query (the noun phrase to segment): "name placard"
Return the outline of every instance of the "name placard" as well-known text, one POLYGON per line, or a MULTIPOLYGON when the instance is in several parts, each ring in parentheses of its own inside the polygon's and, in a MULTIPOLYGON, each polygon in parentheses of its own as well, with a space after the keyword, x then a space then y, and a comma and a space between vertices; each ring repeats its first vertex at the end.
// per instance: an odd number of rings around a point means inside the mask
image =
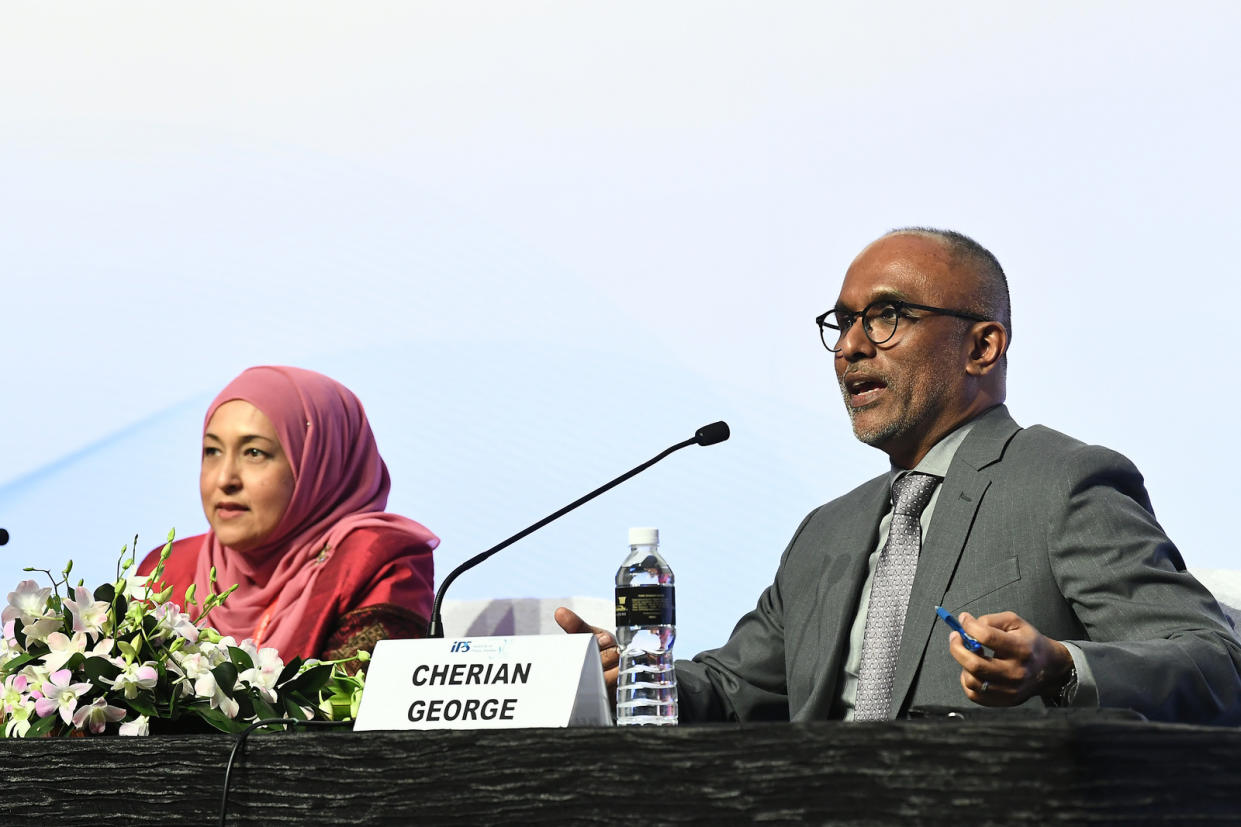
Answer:
POLYGON ((603 726, 613 723, 606 697, 597 642, 592 634, 539 636, 485 637, 379 641, 373 652, 354 730, 527 728, 532 727, 603 726))

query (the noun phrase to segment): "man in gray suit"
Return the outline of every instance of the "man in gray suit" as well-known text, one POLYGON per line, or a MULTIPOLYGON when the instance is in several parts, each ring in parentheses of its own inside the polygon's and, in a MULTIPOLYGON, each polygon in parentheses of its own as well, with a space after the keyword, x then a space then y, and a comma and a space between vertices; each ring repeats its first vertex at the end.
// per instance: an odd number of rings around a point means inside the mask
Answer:
MULTIPOLYGON (((1187 573, 1179 553, 1156 522, 1139 471, 1122 455, 1039 426, 1022 429, 1005 409, 1006 352, 1012 330, 1006 279, 995 257, 971 239, 950 231, 912 229, 891 232, 864 249, 848 269, 836 306, 818 319, 857 438, 889 455, 892 470, 808 514, 785 551, 775 579, 723 646, 677 664, 682 721, 880 719, 905 716, 914 708, 1037 705, 1130 708, 1156 720, 1241 724, 1241 643, 1209 592, 1187 573), (986 649, 972 652, 957 633, 937 634, 936 604, 957 613, 964 629, 986 649), (902 492, 917 487, 921 493, 902 504, 902 492)), ((615 686, 616 643, 607 631, 591 628, 599 636, 609 686, 615 686)), ((563 608, 556 617, 569 632, 590 629, 563 608)))

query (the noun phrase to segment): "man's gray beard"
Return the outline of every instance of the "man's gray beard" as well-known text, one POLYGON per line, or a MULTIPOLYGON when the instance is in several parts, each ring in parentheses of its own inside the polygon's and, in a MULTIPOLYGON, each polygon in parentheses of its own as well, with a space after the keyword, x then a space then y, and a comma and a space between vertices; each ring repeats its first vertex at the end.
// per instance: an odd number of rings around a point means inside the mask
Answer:
POLYGON ((846 401, 847 412, 850 418, 852 428, 858 440, 872 447, 879 447, 891 440, 905 434, 909 429, 910 423, 906 422, 904 417, 885 423, 878 427, 870 430, 861 430, 857 422, 857 414, 864 409, 858 409, 848 406, 846 401))
MULTIPOLYGON (((888 440, 901 434, 907 426, 901 419, 882 424, 877 428, 870 431, 864 431, 859 428, 857 421, 858 413, 866 410, 866 408, 858 409, 849 404, 849 393, 844 381, 838 380, 838 387, 842 395, 855 437, 860 441, 872 447, 876 447, 888 440)), ((880 378, 887 384, 889 380, 886 376, 880 378)))
MULTIPOLYGON (((860 430, 857 421, 858 414, 865 411, 867 407, 857 409, 849 405, 848 392, 843 381, 838 382, 856 438, 863 443, 880 449, 891 441, 905 436, 919 427, 924 419, 929 420, 933 414, 944 407, 950 375, 950 371, 943 368, 952 352, 951 347, 945 347, 945 361, 937 363, 939 367, 932 378, 932 386, 939 390, 927 399, 924 411, 917 411, 908 407, 903 410, 899 416, 868 431, 860 430)), ((884 375, 880 377, 887 388, 891 388, 890 376, 884 375)))

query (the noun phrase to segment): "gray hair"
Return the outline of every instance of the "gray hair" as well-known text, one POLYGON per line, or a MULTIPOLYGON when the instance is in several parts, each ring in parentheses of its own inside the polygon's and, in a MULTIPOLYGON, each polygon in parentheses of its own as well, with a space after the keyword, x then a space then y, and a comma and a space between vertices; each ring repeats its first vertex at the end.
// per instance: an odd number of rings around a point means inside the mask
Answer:
POLYGON ((972 300, 977 304, 969 310, 1000 322, 1007 330, 1010 342, 1012 338, 1011 305, 1007 280, 1001 265, 992 253, 973 239, 957 231, 925 227, 906 227, 893 230, 887 235, 910 234, 928 236, 940 241, 949 251, 953 268, 965 268, 973 272, 976 278, 976 290, 972 300))

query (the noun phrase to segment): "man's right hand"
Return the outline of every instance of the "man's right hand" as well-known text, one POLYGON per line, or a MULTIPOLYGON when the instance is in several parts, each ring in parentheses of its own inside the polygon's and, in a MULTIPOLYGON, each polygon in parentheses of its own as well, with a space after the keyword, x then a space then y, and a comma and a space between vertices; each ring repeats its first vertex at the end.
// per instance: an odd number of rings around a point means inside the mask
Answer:
POLYGON ((572 634, 590 633, 595 635, 599 648, 605 686, 610 703, 615 705, 619 666, 619 650, 614 635, 606 629, 589 625, 576 613, 565 607, 560 607, 554 612, 554 617, 559 626, 567 633, 572 634))

